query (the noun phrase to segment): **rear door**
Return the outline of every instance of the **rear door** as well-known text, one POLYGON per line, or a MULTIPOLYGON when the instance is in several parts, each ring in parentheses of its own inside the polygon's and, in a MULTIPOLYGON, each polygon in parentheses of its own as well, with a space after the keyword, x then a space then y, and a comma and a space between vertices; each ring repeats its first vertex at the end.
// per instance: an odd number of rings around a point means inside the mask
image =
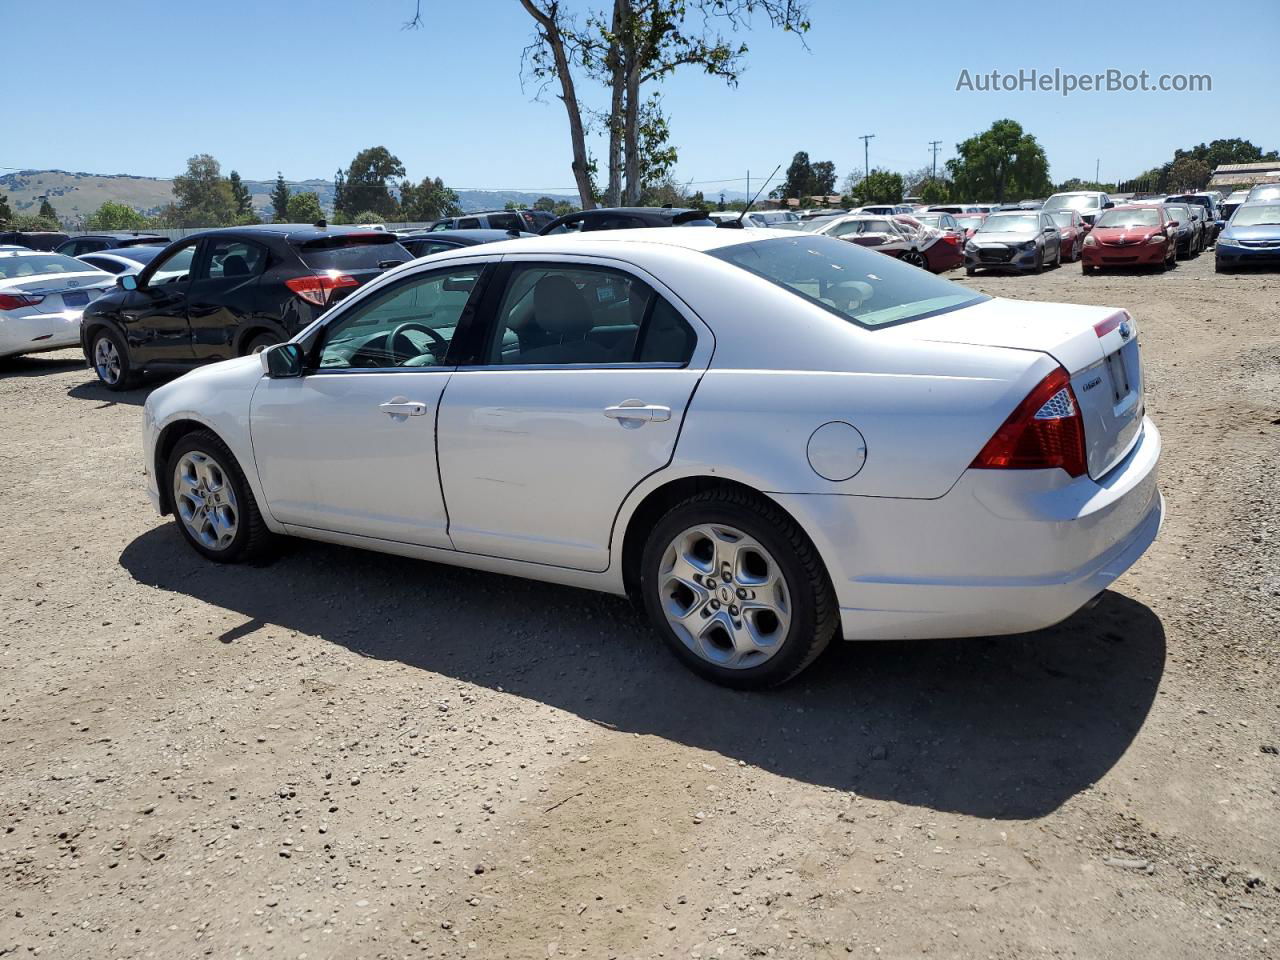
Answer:
POLYGON ((188 319, 195 359, 202 361, 215 361, 237 356, 243 332, 253 329, 258 305, 258 284, 269 263, 269 250, 262 244, 232 236, 207 238, 198 256, 188 295, 188 319))
POLYGON ((607 570, 613 519, 630 489, 670 461, 689 399, 712 354, 712 335, 663 285, 640 270, 588 257, 506 256, 485 313, 490 318, 472 365, 460 367, 451 379, 440 406, 438 443, 442 489, 449 513, 451 541, 461 551, 593 571, 607 570))

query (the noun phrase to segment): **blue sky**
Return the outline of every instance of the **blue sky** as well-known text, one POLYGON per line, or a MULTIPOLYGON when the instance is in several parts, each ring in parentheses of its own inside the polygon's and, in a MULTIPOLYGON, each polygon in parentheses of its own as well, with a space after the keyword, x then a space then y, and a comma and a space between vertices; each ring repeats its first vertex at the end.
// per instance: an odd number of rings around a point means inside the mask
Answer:
MULTIPOLYGON (((410 177, 440 176, 456 188, 504 188, 572 192, 565 113, 559 101, 531 102, 532 89, 521 89, 518 67, 532 24, 516 0, 422 0, 426 28, 403 31, 414 0, 220 0, 219 4, 122 0, 112 3, 65 0, 51 4, 6 4, 0 15, 10 52, 39 50, 55 57, 56 69, 39 71, 42 96, 32 94, 0 142, 0 168, 47 168, 168 177, 181 171, 189 155, 207 151, 248 179, 329 177, 363 147, 382 143, 401 158, 410 177), (140 77, 120 84, 105 79, 117 65, 140 77)), ((982 6, 947 3, 814 0, 807 51, 796 38, 760 27, 742 36, 751 48, 746 69, 737 88, 689 71, 662 84, 679 152, 678 177, 707 191, 741 188, 747 169, 756 180, 799 150, 835 162, 840 177, 864 164, 861 134, 872 133, 870 164, 904 171, 930 162, 929 140, 942 140, 939 165, 952 155, 956 143, 1006 115, 1021 122, 1046 147, 1053 179, 1092 178, 1098 159, 1103 180, 1124 179, 1169 158, 1176 147, 1238 135, 1269 149, 1280 148, 1280 110, 1275 107, 1274 73, 1280 30, 1280 1, 1234 0, 1220 17, 1202 2, 1169 1, 1156 8, 1086 4, 982 6), (1083 74, 1107 70, 1211 73, 1212 93, 957 93, 959 73, 1055 68, 1083 74)), ((584 90, 598 106, 602 96, 584 80, 584 90)), ((592 0, 564 0, 583 10, 592 0)))

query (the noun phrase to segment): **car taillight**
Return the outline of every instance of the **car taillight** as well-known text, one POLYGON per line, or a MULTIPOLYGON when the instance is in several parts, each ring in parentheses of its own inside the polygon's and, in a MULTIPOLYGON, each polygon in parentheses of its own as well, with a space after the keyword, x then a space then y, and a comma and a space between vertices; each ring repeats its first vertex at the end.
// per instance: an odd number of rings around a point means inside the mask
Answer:
POLYGON ((1072 477, 1078 477, 1087 472, 1083 420, 1066 371, 1059 366, 1042 380, 1018 406, 991 438, 971 464, 971 468, 996 469, 1048 469, 1059 467, 1072 477))
POLYGON ((38 305, 45 299, 43 295, 37 296, 22 294, 12 294, 0 293, 0 309, 9 310, 38 305))
POLYGON ((288 288, 303 299, 317 306, 325 306, 337 289, 356 287, 360 282, 353 277, 334 271, 329 271, 322 274, 305 275, 286 279, 285 283, 288 288))

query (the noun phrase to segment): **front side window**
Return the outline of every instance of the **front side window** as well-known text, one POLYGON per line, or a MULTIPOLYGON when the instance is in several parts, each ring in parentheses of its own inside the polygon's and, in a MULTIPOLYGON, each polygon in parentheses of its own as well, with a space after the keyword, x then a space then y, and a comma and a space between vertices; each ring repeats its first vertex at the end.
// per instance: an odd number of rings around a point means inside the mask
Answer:
POLYGON ((265 271, 267 263, 267 254, 265 249, 257 244, 233 238, 219 238, 210 242, 208 257, 200 272, 200 279, 245 279, 257 276, 265 271))
POLYGON ((196 249, 196 242, 194 241, 153 262, 153 267, 146 282, 147 287, 176 284, 188 280, 196 249))
POLYGON ((316 366, 320 369, 427 367, 443 365, 451 342, 481 274, 484 265, 466 265, 418 276, 401 282, 360 301, 323 329, 316 366))
POLYGON ((709 251, 709 255, 761 277, 846 320, 871 328, 919 319, 981 302, 990 298, 871 250, 820 236, 799 236, 733 244, 709 251))
POLYGON ((624 363, 686 363, 691 355, 697 338, 683 317, 644 282, 622 271, 601 267, 579 267, 561 264, 519 266, 512 273, 497 313, 494 332, 487 354, 489 363, 500 365, 594 365, 624 363))

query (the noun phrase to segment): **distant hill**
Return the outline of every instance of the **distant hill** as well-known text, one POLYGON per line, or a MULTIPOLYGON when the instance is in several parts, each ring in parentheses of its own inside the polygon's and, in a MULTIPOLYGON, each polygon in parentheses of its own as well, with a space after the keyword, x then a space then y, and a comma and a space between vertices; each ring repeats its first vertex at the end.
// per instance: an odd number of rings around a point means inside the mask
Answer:
MULTIPOLYGON (((57 170, 24 170, 0 176, 0 190, 6 194, 15 213, 35 213, 39 206, 38 197, 47 195, 61 218, 71 224, 78 218, 86 217, 107 201, 127 204, 147 215, 153 215, 173 199, 171 181, 123 174, 98 174, 57 170)), ((513 191, 459 191, 459 204, 465 212, 503 208, 508 201, 524 206, 530 205, 544 194, 513 191)), ((293 192, 316 192, 323 208, 327 212, 332 210, 334 188, 331 180, 311 179, 290 185, 293 192)), ((274 181, 246 180, 255 210, 261 215, 269 213, 271 206, 270 193, 274 187, 274 181)), ((576 201, 574 196, 552 195, 557 199, 576 201)))

